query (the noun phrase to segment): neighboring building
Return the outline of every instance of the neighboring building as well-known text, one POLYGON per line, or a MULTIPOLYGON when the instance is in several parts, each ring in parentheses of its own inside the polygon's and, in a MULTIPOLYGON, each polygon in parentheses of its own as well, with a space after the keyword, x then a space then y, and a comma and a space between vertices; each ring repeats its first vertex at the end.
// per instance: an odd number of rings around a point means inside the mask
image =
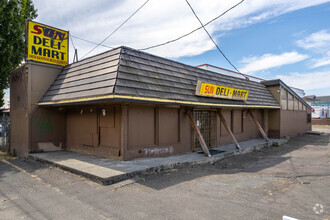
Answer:
POLYGON ((87 154, 124 160, 147 157, 156 157, 174 155, 202 149, 207 152, 207 148, 232 143, 234 137, 239 141, 262 137, 256 125, 270 137, 277 138, 302 133, 311 129, 310 116, 310 106, 280 80, 257 82, 201 69, 125 47, 120 47, 63 67, 29 61, 22 67, 11 72, 11 149, 15 149, 19 156, 27 156, 29 152, 37 152, 42 150, 59 148, 87 154), (206 85, 218 90, 222 86, 224 94, 232 91, 232 99, 218 98, 218 93, 207 97, 213 90, 206 90, 206 85))
POLYGON ((213 65, 207 64, 197 65, 196 67, 207 70, 214 72, 215 72, 226 75, 235 77, 244 79, 248 78, 253 81, 259 82, 264 81, 264 79, 256 77, 246 74, 240 73, 230 70, 218 67, 213 65))
MULTIPOLYGON (((230 76, 241 78, 243 79, 247 78, 252 81, 261 82, 266 80, 264 79, 246 74, 237 72, 222 68, 213 65, 207 64, 197 65, 196 67, 211 71, 230 76)), ((295 92, 295 93, 301 97, 304 97, 305 95, 304 90, 298 88, 292 87, 289 88, 295 92)))
POLYGON ((305 96, 305 93, 303 89, 296 88, 294 87, 290 87, 294 92, 302 98, 305 96))
POLYGON ((330 96, 321 96, 317 97, 313 95, 309 96, 306 96, 302 98, 312 107, 312 118, 330 118, 330 96))

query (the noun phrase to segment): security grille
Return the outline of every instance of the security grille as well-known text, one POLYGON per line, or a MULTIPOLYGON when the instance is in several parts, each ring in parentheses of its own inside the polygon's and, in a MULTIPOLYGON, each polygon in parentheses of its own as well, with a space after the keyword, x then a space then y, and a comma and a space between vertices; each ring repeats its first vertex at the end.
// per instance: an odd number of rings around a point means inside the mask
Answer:
MULTIPOLYGON (((207 110, 194 110, 193 115, 193 119, 200 131, 203 137, 205 142, 208 147, 211 147, 216 145, 216 127, 217 129, 216 122, 216 112, 211 111, 207 110)), ((201 148, 198 138, 195 132, 193 132, 193 151, 200 150, 201 148)))

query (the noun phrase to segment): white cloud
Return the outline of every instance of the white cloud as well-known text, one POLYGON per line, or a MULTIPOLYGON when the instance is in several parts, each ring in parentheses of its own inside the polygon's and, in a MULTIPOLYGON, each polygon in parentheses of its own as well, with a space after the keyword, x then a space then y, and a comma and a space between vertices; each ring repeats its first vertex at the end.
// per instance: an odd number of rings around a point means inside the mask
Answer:
POLYGON ((322 94, 314 94, 317 95, 326 95, 330 94, 330 70, 328 71, 313 72, 307 73, 292 73, 289 75, 277 75, 276 78, 278 78, 285 82, 287 84, 291 86, 305 90, 306 95, 307 94, 312 94, 316 92, 314 91, 322 91, 322 94))
POLYGON ((241 63, 245 64, 244 66, 239 69, 243 73, 253 73, 253 72, 265 70, 277 67, 284 65, 296 63, 308 58, 308 55, 298 53, 294 51, 292 52, 288 52, 277 55, 275 54, 265 54, 261 56, 257 57, 257 56, 245 58, 241 59, 241 63))
POLYGON ((318 67, 330 65, 330 52, 327 52, 326 55, 325 54, 322 58, 316 59, 312 59, 312 66, 310 67, 315 68, 317 68, 318 67))
POLYGON ((319 53, 321 52, 325 52, 329 51, 330 47, 330 32, 329 34, 327 30, 321 30, 321 31, 314 33, 308 36, 303 39, 297 41, 297 45, 307 50, 313 50, 319 53))
POLYGON ((321 58, 315 58, 311 60, 311 68, 317 68, 323 66, 330 65, 330 33, 326 30, 323 30, 313 33, 306 37, 296 42, 298 46, 310 51, 320 57, 321 58))
MULTIPOLYGON (((67 30, 73 35, 87 39, 96 42, 100 42, 135 11, 146 0, 126 0, 120 1, 110 0, 96 0, 92 2, 88 0, 74 1, 61 0, 53 1, 33 0, 40 16, 35 20, 43 23, 67 30)), ((199 26, 199 24, 184 1, 170 0, 164 1, 150 0, 141 10, 116 33, 104 43, 110 46, 126 45, 135 48, 142 48, 164 42, 180 36, 190 31, 199 26)), ((244 27, 292 11, 311 6, 321 4, 329 0, 316 0, 312 1, 300 0, 279 0, 275 1, 259 0, 250 0, 244 2, 239 6, 221 18, 207 26, 208 31, 212 34, 218 31, 230 30, 234 28, 244 27)), ((212 44, 205 33, 201 30, 190 36, 173 44, 147 51, 161 56, 170 57, 190 56, 197 55, 214 48, 212 44)), ((232 6, 239 2, 239 0, 225 1, 213 0, 205 1, 191 0, 192 5, 201 19, 204 23, 212 19, 232 6)), ((75 44, 80 53, 89 51, 94 45, 75 39, 75 44)), ((100 47, 91 54, 92 55, 109 49, 108 48, 100 47)))

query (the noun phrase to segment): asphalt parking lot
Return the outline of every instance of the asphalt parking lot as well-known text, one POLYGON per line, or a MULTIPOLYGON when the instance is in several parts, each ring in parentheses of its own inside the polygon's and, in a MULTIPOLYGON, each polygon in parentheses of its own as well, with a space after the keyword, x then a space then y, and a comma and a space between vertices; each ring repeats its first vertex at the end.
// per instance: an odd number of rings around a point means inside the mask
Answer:
POLYGON ((330 219, 330 126, 318 126, 313 129, 325 132, 321 135, 304 134, 291 139, 287 144, 225 159, 214 164, 176 169, 148 176, 142 176, 109 186, 104 186, 50 166, 31 160, 2 158, 0 162, 0 219, 281 219, 284 215, 299 219, 330 219))

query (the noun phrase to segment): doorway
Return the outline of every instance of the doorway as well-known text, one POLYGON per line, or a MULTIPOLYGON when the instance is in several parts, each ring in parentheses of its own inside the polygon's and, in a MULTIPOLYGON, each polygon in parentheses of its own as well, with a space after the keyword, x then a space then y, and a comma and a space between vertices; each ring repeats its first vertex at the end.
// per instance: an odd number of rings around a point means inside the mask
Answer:
MULTIPOLYGON (((207 146, 210 147, 216 146, 216 142, 217 122, 216 113, 215 111, 205 110, 194 110, 193 113, 193 119, 200 131, 202 135, 207 146)), ((194 131, 193 133, 193 151, 201 150, 202 149, 199 141, 194 131)))

